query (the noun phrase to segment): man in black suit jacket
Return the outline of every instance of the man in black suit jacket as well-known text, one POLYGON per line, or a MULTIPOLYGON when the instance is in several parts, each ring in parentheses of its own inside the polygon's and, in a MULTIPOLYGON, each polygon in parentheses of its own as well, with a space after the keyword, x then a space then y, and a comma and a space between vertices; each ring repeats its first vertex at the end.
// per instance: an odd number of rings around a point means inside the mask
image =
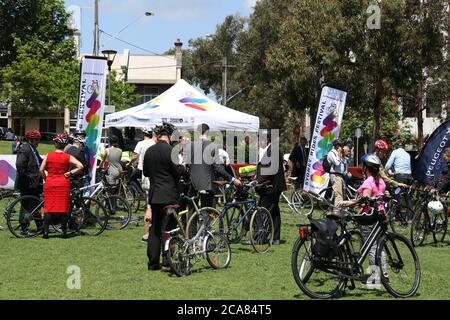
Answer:
POLYGON ((218 180, 216 176, 220 176, 236 186, 240 186, 241 184, 240 180, 235 178, 226 171, 224 165, 220 164, 218 146, 207 139, 207 134, 210 128, 207 124, 200 124, 197 129, 200 136, 200 138, 190 145, 190 159, 188 160, 190 164, 189 170, 191 183, 194 191, 206 190, 209 193, 200 195, 201 203, 201 207, 214 207, 214 195, 218 188, 212 181, 218 180))
POLYGON ((273 244, 279 245, 280 241, 281 218, 279 205, 279 201, 281 193, 286 190, 286 184, 283 165, 283 159, 280 152, 272 152, 273 146, 271 142, 271 135, 269 130, 267 137, 267 145, 264 153, 257 166, 257 183, 266 185, 269 187, 261 188, 258 192, 260 196, 259 206, 266 208, 271 214, 274 225, 274 231, 273 244))
MULTIPOLYGON (((185 169, 183 165, 178 165, 172 161, 172 149, 170 137, 175 129, 172 124, 163 123, 163 126, 153 131, 158 135, 158 142, 153 146, 147 149, 144 157, 143 170, 144 176, 149 177, 150 181, 150 187, 148 195, 148 202, 151 206, 152 212, 152 224, 150 228, 150 233, 147 250, 148 261, 148 270, 156 270, 160 269, 160 259, 162 242, 164 233, 175 228, 177 224, 173 212, 174 208, 167 207, 172 205, 176 205, 179 199, 178 183, 181 175, 184 173, 185 169)), ((162 271, 169 271, 170 269, 166 256, 163 251, 162 271)))
POLYGON ((297 177, 296 184, 296 188, 300 188, 303 184, 307 163, 308 159, 309 149, 306 148, 307 140, 305 137, 300 137, 300 144, 296 145, 292 150, 290 154, 288 163, 290 176, 297 177))

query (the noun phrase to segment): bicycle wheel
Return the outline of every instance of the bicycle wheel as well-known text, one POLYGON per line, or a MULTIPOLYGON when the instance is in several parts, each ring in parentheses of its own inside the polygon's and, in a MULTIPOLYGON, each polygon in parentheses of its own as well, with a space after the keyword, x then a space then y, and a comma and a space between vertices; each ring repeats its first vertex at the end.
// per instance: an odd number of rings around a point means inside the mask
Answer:
POLYGON ((141 191, 134 181, 130 183, 129 187, 133 196, 133 201, 131 206, 131 210, 132 214, 136 213, 140 210, 145 210, 145 193, 141 191))
POLYGON ((420 266, 417 254, 410 242, 402 235, 395 233, 388 233, 381 238, 377 247, 376 262, 380 269, 379 275, 383 284, 386 289, 392 296, 402 298, 409 298, 417 292, 420 282, 420 266))
POLYGON ((170 266, 172 270, 176 275, 180 277, 185 276, 190 274, 190 263, 189 259, 187 255, 184 251, 184 241, 180 237, 176 236, 169 239, 167 254, 167 258, 170 266))
POLYGON ((328 211, 329 207, 329 204, 334 204, 334 193, 332 187, 327 187, 329 188, 324 189, 320 192, 319 193, 319 197, 326 200, 324 201, 320 201, 318 202, 319 208, 323 211, 328 211))
POLYGON ((244 211, 240 205, 235 204, 230 206, 229 206, 223 214, 223 218, 225 226, 224 227, 224 231, 230 243, 239 243, 242 238, 244 234, 247 221, 247 219, 243 219, 244 215, 244 211))
POLYGON ((189 239, 195 236, 203 223, 205 223, 207 228, 205 229, 212 231, 224 232, 224 224, 223 219, 219 212, 215 209, 211 207, 204 207, 199 210, 199 212, 194 212, 189 219, 187 223, 186 230, 186 234, 189 239))
POLYGON ((20 196, 19 195, 12 192, 2 192, 0 195, 0 230, 4 229, 7 225, 6 216, 7 209, 10 204, 16 199, 20 196))
POLYGON ((413 246, 416 247, 422 245, 427 235, 427 227, 425 226, 429 225, 428 216, 426 213, 418 212, 413 219, 412 223, 411 224, 410 235, 410 239, 413 246))
POLYGON ((125 228, 129 223, 131 219, 131 209, 127 201, 123 198, 119 196, 115 195, 110 195, 103 199, 101 202, 106 209, 108 214, 108 221, 106 229, 111 230, 121 230, 125 228))
POLYGON ((448 216, 445 208, 444 210, 436 214, 433 223, 434 228, 433 229, 433 236, 435 243, 440 242, 444 242, 447 231, 448 220, 448 216))
POLYGON ((28 195, 17 198, 11 203, 8 206, 5 213, 6 222, 9 230, 15 237, 22 238, 29 238, 37 236, 43 232, 43 219, 44 213, 42 200, 35 196, 28 195))
POLYGON ((299 213, 306 216, 312 214, 313 210, 314 210, 313 199, 311 195, 307 192, 303 190, 299 190, 294 192, 291 197, 291 204, 294 209, 295 209, 294 212, 299 213))
POLYGON ((331 267, 333 262, 336 263, 344 259, 343 258, 342 252, 328 264, 315 257, 311 251, 311 241, 307 239, 301 240, 303 239, 298 238, 293 246, 291 260, 291 267, 295 281, 303 293, 314 299, 327 299, 335 297, 340 294, 344 288, 346 281, 345 277, 339 275, 331 267))
POLYGON ((209 232, 206 237, 205 244, 206 258, 210 266, 216 269, 223 269, 228 267, 231 261, 231 249, 226 236, 221 233, 215 232, 209 232))
POLYGON ((393 233, 399 233, 406 236, 408 234, 408 230, 410 226, 408 222, 408 217, 413 217, 415 216, 414 211, 407 207, 395 207, 391 209, 396 211, 392 213, 394 214, 389 215, 389 224, 391 228, 393 233))
POLYGON ((274 229, 272 218, 269 211, 265 208, 261 207, 257 207, 257 209, 253 213, 251 217, 250 224, 250 240, 252 245, 256 252, 261 253, 267 252, 273 241, 274 229))
POLYGON ((80 234, 85 235, 91 235, 96 236, 102 233, 105 229, 108 223, 108 215, 107 210, 104 206, 101 201, 88 197, 82 197, 78 202, 73 204, 71 210, 71 216, 69 220, 69 226, 72 224, 80 234))

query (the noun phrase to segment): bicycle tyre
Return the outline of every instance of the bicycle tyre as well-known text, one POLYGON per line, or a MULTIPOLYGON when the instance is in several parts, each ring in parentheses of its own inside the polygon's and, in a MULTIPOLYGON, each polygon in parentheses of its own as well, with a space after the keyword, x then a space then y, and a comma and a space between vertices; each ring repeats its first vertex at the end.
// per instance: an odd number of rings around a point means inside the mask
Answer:
POLYGON ((217 232, 208 232, 208 235, 206 236, 205 243, 206 259, 210 266, 215 269, 223 269, 228 267, 231 261, 231 250, 228 241, 227 237, 221 233, 217 232), (224 254, 224 257, 221 256, 224 254))
POLYGON ((433 238, 435 243, 442 242, 444 242, 447 231, 448 221, 448 217, 447 210, 444 206, 444 210, 441 211, 435 215, 433 223, 433 238))
POLYGON ((184 251, 184 241, 180 237, 176 236, 169 239, 168 248, 166 255, 167 255, 167 259, 171 268, 173 273, 180 277, 186 276, 190 274, 190 262, 188 257, 184 251))
MULTIPOLYGON (((416 213, 408 207, 402 207, 400 208, 405 210, 405 212, 398 213, 398 212, 393 215, 391 213, 389 216, 389 224, 391 228, 392 232, 401 234, 406 235, 409 227, 410 227, 410 225, 407 220, 405 216, 414 217, 416 213)), ((395 211, 396 208, 391 209, 395 211)))
POLYGON ((429 225, 429 219, 427 214, 422 212, 417 212, 419 213, 416 213, 411 224, 410 235, 410 239, 413 246, 416 247, 422 245, 427 235, 427 230, 426 226, 429 225))
POLYGON ((333 204, 334 202, 334 192, 332 188, 333 187, 328 187, 319 192, 319 197, 324 199, 327 201, 319 201, 318 204, 319 208, 323 211, 328 211, 329 209, 329 204, 333 204))
POLYGON ((241 240, 245 232, 246 226, 248 219, 241 220, 244 216, 244 211, 241 206, 237 204, 232 204, 234 205, 229 206, 223 214, 224 226, 224 232, 228 239, 229 243, 239 243, 241 240), (241 223, 238 222, 241 221, 241 223))
POLYGON ((106 209, 108 214, 108 222, 106 226, 106 230, 122 230, 127 227, 131 220, 131 209, 129 203, 123 198, 119 196, 115 195, 110 195, 103 199, 102 203, 106 209))
POLYGON ((16 199, 20 196, 19 195, 12 192, 1 192, 0 195, 0 230, 1 230, 7 226, 6 218, 6 214, 8 206, 16 199))
POLYGON ((299 190, 294 192, 291 197, 291 204, 294 209, 295 209, 294 212, 299 213, 306 216, 311 215, 314 209, 314 204, 312 196, 307 192, 303 190, 299 190))
MULTIPOLYGON (((298 238, 294 244, 291 256, 291 269, 296 283, 302 292, 311 298, 316 299, 328 299, 336 297, 342 292, 346 284, 346 280, 343 276, 339 276, 319 269, 315 267, 314 257, 311 251, 311 241, 308 239, 304 239, 298 238), (316 282, 320 288, 314 289, 313 286, 316 282), (326 276, 331 277, 331 281, 326 279, 326 276), (318 277, 317 281, 314 277, 318 277), (326 289, 321 287, 326 286, 326 289)), ((343 257, 342 253, 339 249, 339 253, 337 257, 343 257)))
POLYGON ((77 232, 83 235, 96 236, 100 234, 105 230, 108 223, 108 215, 107 210, 101 202, 97 199, 89 197, 82 197, 80 202, 72 204, 71 211, 71 219, 75 220, 75 224, 77 225, 77 232))
POLYGON ((43 200, 35 196, 29 195, 23 195, 25 196, 18 197, 9 204, 6 210, 5 215, 6 221, 8 228, 13 235, 18 238, 30 238, 35 237, 43 233, 43 217, 44 215, 43 200), (35 203, 29 209, 24 209, 22 205, 23 201, 35 203))
POLYGON ((274 232, 274 227, 272 218, 270 212, 266 208, 262 207, 257 207, 253 213, 250 220, 250 241, 255 251, 259 253, 263 253, 267 252, 271 245, 273 240, 274 232))
POLYGON ((419 259, 415 250, 411 243, 403 235, 395 233, 388 233, 379 240, 376 253, 376 262, 380 269, 380 276, 382 284, 391 295, 398 298, 408 298, 412 296, 417 292, 420 282, 421 275, 419 259), (410 286, 406 281, 406 277, 401 275, 408 273, 415 278, 413 278, 410 286), (386 258, 386 263, 382 262, 383 256, 382 258, 383 252, 386 258), (394 278, 393 275, 398 275, 399 279, 394 278), (406 289, 401 289, 400 286, 406 286, 406 289), (402 243, 405 247, 401 247, 402 243))
POLYGON ((224 229, 224 224, 223 219, 219 212, 215 208, 209 207, 202 207, 198 212, 194 212, 189 218, 186 227, 186 234, 189 239, 195 236, 201 225, 201 221, 199 219, 199 214, 204 217, 208 217, 208 228, 204 231, 211 230, 215 230, 223 233, 224 229))

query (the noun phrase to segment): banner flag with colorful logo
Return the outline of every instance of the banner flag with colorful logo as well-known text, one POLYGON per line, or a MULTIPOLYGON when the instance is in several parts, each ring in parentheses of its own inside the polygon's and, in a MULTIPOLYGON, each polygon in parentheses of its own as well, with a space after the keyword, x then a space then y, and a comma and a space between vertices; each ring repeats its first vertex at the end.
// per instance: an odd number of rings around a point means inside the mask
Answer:
POLYGON ((80 80, 80 86, 78 103, 77 130, 84 130, 86 134, 85 151, 89 166, 89 174, 93 184, 95 181, 95 173, 98 154, 98 147, 100 142, 103 123, 103 119, 106 87, 107 65, 107 59, 103 57, 99 57, 85 56, 82 61, 81 65, 80 80))
POLYGON ((325 172, 322 166, 322 162, 324 158, 332 148, 331 140, 338 138, 345 105, 347 92, 326 86, 322 90, 315 124, 312 138, 310 142, 310 148, 308 162, 306 169, 303 189, 318 194, 328 186, 329 178, 329 174, 325 172))
POLYGON ((444 171, 447 171, 447 166, 443 158, 443 154, 445 149, 450 147, 450 121, 447 121, 442 124, 435 130, 433 132, 422 149, 416 161, 415 167, 413 171, 413 178, 422 182, 436 187, 434 178, 439 179, 444 171))
POLYGON ((0 189, 14 190, 14 186, 16 177, 16 155, 0 155, 0 189))

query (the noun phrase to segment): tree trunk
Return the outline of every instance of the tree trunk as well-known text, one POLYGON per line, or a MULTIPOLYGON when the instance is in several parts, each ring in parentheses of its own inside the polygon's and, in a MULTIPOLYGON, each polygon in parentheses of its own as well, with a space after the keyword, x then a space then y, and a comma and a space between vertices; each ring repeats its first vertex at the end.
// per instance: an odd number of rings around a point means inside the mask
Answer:
POLYGON ((293 134, 292 138, 292 142, 294 146, 298 144, 299 142, 299 138, 302 131, 302 127, 303 119, 302 114, 300 111, 296 111, 298 112, 295 112, 295 120, 294 127, 292 133, 293 134))
POLYGON ((418 136, 417 145, 417 150, 421 150, 424 144, 423 127, 422 104, 424 92, 424 86, 425 82, 422 78, 419 82, 417 90, 416 100, 415 104, 417 123, 418 136))
POLYGON ((384 78, 380 77, 377 79, 375 95, 373 106, 374 125, 373 130, 373 137, 374 141, 378 139, 379 139, 380 135, 381 123, 381 105, 383 94, 384 89, 383 86, 383 79, 384 78))

